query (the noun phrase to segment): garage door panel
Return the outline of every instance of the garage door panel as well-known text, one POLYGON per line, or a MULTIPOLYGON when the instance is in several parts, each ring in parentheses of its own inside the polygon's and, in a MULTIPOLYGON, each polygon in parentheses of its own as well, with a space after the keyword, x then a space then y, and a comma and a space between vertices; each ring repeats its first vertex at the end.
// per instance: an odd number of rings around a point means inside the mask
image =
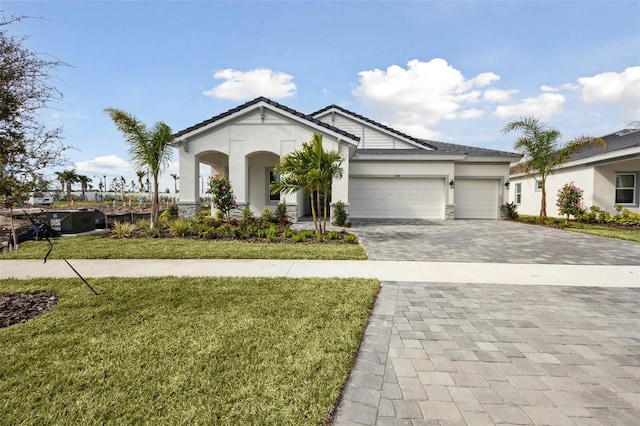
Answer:
POLYGON ((349 190, 350 206, 350 216, 354 218, 443 218, 444 202, 444 179, 412 178, 350 178, 349 190))
POLYGON ((455 217, 461 219, 498 219, 498 211, 499 181, 494 179, 486 180, 456 179, 455 184, 454 196, 455 204, 455 217))

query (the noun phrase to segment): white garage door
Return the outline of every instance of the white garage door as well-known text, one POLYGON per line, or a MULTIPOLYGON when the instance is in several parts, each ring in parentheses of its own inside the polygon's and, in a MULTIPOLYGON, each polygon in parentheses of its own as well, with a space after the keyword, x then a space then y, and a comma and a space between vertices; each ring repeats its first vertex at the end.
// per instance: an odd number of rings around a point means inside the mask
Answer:
POLYGON ((455 219, 498 219, 498 196, 499 180, 485 180, 455 179, 455 186, 454 194, 455 206, 455 219))
POLYGON ((411 218, 444 219, 444 179, 426 178, 358 178, 351 177, 349 183, 350 217, 355 218, 411 218))

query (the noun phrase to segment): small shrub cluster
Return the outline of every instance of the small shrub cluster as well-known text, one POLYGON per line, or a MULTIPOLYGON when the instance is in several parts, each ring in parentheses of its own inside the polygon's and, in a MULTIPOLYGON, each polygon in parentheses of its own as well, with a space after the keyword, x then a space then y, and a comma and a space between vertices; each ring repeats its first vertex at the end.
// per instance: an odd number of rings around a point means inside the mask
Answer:
POLYGON ((515 202, 509 202, 511 203, 506 203, 500 206, 500 208, 501 216, 505 219, 510 220, 514 220, 518 218, 517 205, 515 202))
POLYGON ((631 212, 631 211, 618 205, 616 208, 616 214, 614 215, 596 206, 591 206, 588 212, 585 212, 577 216, 578 221, 587 223, 610 224, 625 226, 640 226, 640 213, 631 212))
POLYGON ((333 231, 326 235, 316 234, 314 230, 305 230, 293 231, 286 217, 286 206, 275 214, 266 209, 262 212, 261 219, 256 219, 248 208, 243 210, 241 219, 230 218, 228 223, 224 214, 219 217, 211 217, 209 211, 200 211, 193 219, 173 218, 168 214, 163 216, 159 222, 158 227, 152 229, 148 220, 140 220, 136 224, 115 222, 111 235, 115 238, 150 237, 152 238, 165 237, 208 239, 243 240, 255 242, 268 242, 272 243, 283 242, 301 243, 308 242, 334 242, 356 243, 357 239, 354 235, 333 231))

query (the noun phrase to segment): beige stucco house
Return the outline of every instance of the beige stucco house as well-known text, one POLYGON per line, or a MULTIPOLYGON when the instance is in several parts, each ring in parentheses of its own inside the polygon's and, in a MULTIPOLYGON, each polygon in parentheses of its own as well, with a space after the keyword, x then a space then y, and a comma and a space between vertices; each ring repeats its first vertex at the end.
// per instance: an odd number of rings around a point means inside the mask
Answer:
MULTIPOLYGON (((596 206, 611 213, 615 213, 615 206, 619 205, 635 212, 640 212, 639 204, 638 178, 640 174, 640 129, 626 129, 602 137, 607 144, 606 148, 599 146, 587 147, 574 154, 569 161, 546 178, 546 193, 547 215, 552 216, 559 216, 556 205, 557 192, 564 184, 572 182, 583 191, 584 207, 596 206)), ((518 204, 518 212, 531 215, 539 214, 541 201, 540 180, 513 172, 510 177, 510 199, 518 204)))
POLYGON ((307 115, 261 96, 251 101, 176 133, 174 145, 179 151, 180 197, 179 204, 183 215, 193 214, 201 196, 200 164, 210 165, 213 173, 223 173, 229 176, 240 209, 248 207, 257 215, 266 207, 275 208, 279 202, 285 201, 290 215, 294 220, 309 214, 308 196, 304 194, 272 195, 268 189, 271 180, 278 178, 270 171, 280 158, 298 149, 317 132, 322 134, 325 150, 338 150, 343 156, 343 177, 332 184, 332 203, 342 201, 347 207, 351 218, 410 218, 443 219, 466 218, 499 219, 499 205, 508 201, 507 183, 510 163, 518 161, 520 156, 512 153, 418 139, 340 107, 333 105, 307 115))

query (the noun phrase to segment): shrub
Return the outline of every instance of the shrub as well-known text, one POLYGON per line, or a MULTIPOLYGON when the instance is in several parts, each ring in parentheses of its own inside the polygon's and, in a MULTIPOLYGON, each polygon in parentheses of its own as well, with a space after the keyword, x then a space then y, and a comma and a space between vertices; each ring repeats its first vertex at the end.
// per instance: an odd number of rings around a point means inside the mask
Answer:
POLYGON ((500 206, 500 211, 503 218, 509 220, 513 220, 518 218, 517 208, 517 204, 514 202, 509 202, 511 203, 506 203, 500 206))
POLYGON ((569 183, 566 183, 562 188, 558 190, 556 205, 560 214, 566 215, 567 219, 572 215, 577 218, 579 216, 584 213, 582 207, 583 193, 584 191, 575 186, 573 182, 569 183))
POLYGON ((340 235, 339 233, 335 231, 332 231, 327 234, 327 239, 330 240, 334 240, 338 239, 340 235))
POLYGON ((231 188, 231 185, 226 175, 216 174, 209 179, 209 188, 206 192, 212 194, 212 201, 216 209, 222 212, 228 222, 230 218, 230 211, 235 208, 236 202, 234 194, 231 188))
POLYGON ((255 220, 254 215, 250 208, 246 208, 242 210, 242 214, 241 221, 244 222, 252 222, 255 220))
POLYGON ((114 236, 118 238, 127 238, 132 237, 137 228, 135 224, 132 223, 115 221, 111 233, 114 236))
POLYGON ((177 218, 179 215, 179 207, 177 203, 171 203, 168 207, 168 209, 164 211, 169 213, 167 214, 172 218, 177 218))
POLYGON ((283 234, 282 234, 284 238, 291 238, 293 234, 293 233, 289 227, 288 227, 284 229, 283 234))
POLYGON ((262 212, 261 217, 262 223, 265 224, 271 222, 273 222, 275 217, 273 213, 270 209, 265 207, 262 212))
POLYGON ((145 219, 140 219, 136 224, 137 229, 140 231, 143 236, 153 238, 159 238, 161 233, 159 228, 152 228, 149 220, 145 219))
POLYGON ((344 203, 341 201, 339 201, 334 204, 333 211, 334 224, 338 226, 345 226, 348 220, 346 211, 344 203))
POLYGON ((292 235, 292 240, 295 244, 296 243, 304 242, 306 238, 304 232, 299 232, 297 233, 292 235))
POLYGON ((287 208, 286 203, 287 202, 283 201, 282 202, 278 204, 275 210, 274 215, 276 221, 279 222, 287 221, 288 220, 287 213, 287 208))
POLYGON ((187 219, 177 219, 171 223, 169 227, 171 234, 175 236, 182 237, 189 235, 191 230, 191 220, 187 219))
POLYGON ((357 238, 355 235, 351 234, 346 234, 344 237, 344 242, 352 244, 357 242, 357 238))

